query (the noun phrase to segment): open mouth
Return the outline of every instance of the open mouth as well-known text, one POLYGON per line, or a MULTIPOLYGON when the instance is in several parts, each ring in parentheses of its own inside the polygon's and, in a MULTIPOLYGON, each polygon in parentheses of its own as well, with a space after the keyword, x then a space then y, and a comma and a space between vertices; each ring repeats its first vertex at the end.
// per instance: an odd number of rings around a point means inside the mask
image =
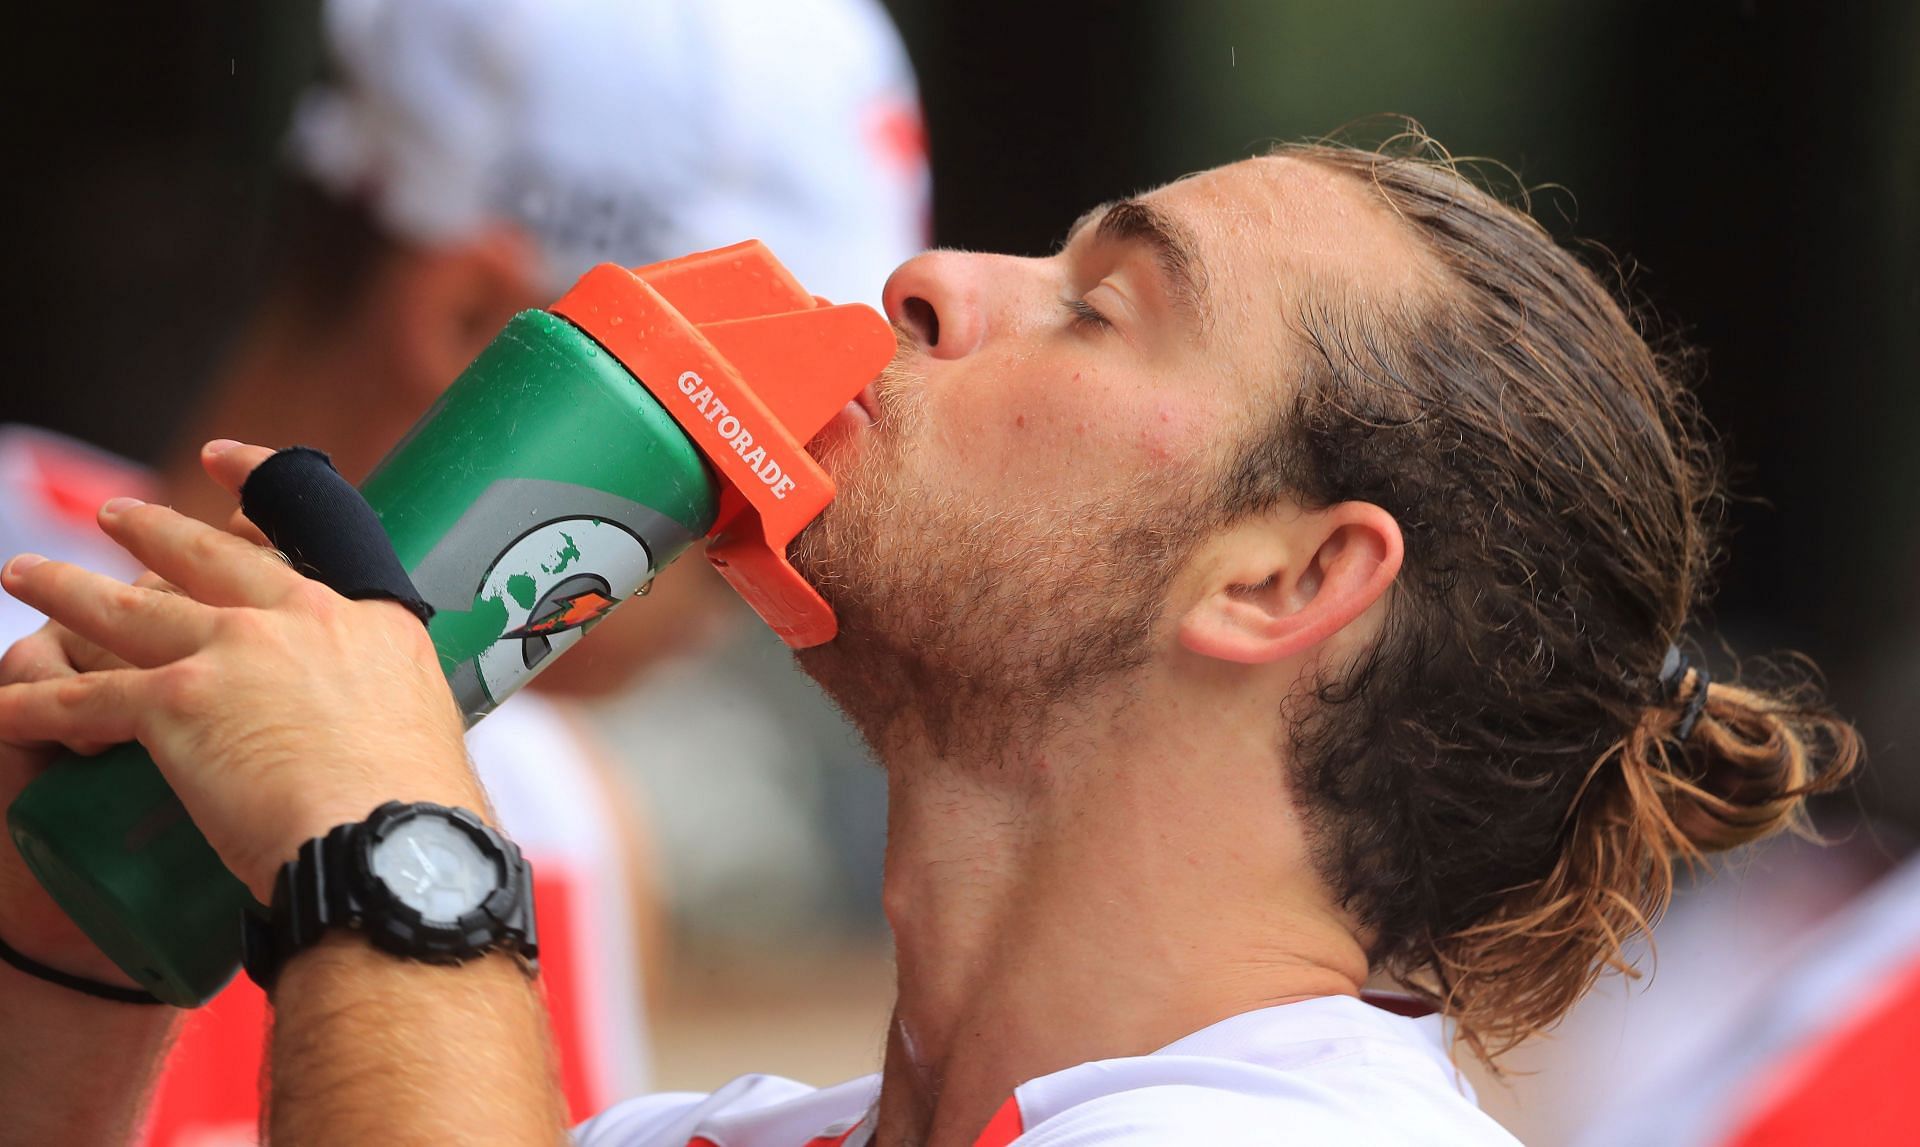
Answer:
POLYGON ((880 415, 880 409, 878 400, 874 390, 873 384, 869 383, 852 400, 867 416, 870 421, 877 421, 880 415))

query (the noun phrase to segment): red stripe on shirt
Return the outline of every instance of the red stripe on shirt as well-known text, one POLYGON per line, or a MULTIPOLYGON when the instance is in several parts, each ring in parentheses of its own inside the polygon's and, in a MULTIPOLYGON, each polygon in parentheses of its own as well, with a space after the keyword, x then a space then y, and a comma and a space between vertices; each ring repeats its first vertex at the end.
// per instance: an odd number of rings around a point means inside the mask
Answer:
POLYGON ((1024 1132, 1023 1120, 1016 1095, 1010 1097, 998 1110, 975 1142, 975 1147, 1005 1147, 1024 1132))

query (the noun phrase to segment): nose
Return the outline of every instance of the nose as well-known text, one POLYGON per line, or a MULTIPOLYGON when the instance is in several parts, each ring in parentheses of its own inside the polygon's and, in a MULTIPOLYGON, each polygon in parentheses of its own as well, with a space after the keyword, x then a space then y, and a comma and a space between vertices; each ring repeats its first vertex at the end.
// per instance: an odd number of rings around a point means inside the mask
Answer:
POLYGON ((908 333, 918 348, 932 358, 961 359, 978 349, 986 334, 988 320, 982 305, 981 256, 961 252, 936 250, 921 254, 901 265, 889 278, 883 291, 883 303, 889 320, 908 333))

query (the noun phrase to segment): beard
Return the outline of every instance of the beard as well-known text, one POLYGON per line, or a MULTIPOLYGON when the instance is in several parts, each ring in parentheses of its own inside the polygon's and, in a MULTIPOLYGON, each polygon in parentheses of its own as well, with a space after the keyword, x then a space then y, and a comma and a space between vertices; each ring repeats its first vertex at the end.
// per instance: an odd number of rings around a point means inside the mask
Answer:
POLYGON ((1191 493, 1203 483, 1158 478, 1149 489, 1097 496, 1056 489, 1010 489, 991 498, 955 492, 928 455, 939 431, 927 418, 920 381, 895 360, 874 386, 880 414, 862 436, 822 442, 819 457, 839 486, 836 499, 794 540, 790 560, 833 608, 840 624, 835 640, 797 653, 798 660, 878 754, 922 742, 940 757, 977 756, 992 760, 1075 719, 1094 719, 1071 702, 1149 662, 1170 579, 1207 524, 1191 493))

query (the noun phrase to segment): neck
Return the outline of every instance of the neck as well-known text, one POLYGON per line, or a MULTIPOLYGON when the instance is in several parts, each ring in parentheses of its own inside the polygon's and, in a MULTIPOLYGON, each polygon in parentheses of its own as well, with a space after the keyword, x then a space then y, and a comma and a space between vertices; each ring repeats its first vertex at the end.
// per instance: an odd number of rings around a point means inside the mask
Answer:
POLYGON ((1236 724, 1216 705, 1183 709, 1210 714, 1199 732, 1165 719, 1183 707, 1134 702, 988 761, 946 759, 904 743, 886 756, 891 791, 885 899, 897 946, 899 995, 885 1063, 878 1143, 967 1147, 1021 1082, 1091 1060, 1145 1054, 1220 1020, 1258 1008, 1324 995, 1357 994, 1367 966, 1348 921, 1329 904, 1307 862, 1297 817, 1280 783, 1284 768, 1272 749, 1273 705, 1236 724))
POLYGON ((251 326, 223 367, 160 471, 164 494, 176 510, 207 522, 224 523, 233 510, 232 500, 205 476, 198 463, 200 445, 218 437, 277 447, 305 444, 329 450, 342 473, 357 482, 378 458, 355 445, 370 440, 369 427, 386 419, 387 397, 374 382, 383 376, 374 355, 349 336, 329 337, 289 314, 270 310, 251 326))

